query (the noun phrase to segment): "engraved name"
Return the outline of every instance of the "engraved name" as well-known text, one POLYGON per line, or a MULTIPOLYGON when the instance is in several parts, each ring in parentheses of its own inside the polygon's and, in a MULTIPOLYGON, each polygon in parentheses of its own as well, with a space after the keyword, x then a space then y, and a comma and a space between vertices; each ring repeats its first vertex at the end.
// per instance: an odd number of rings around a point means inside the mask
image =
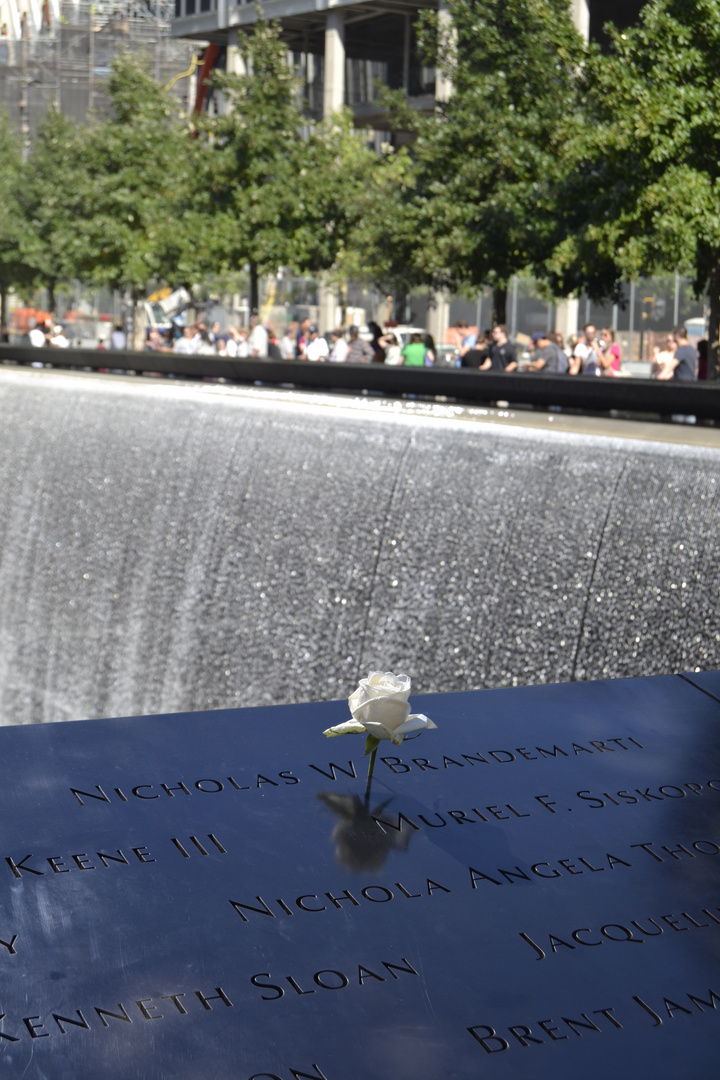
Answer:
POLYGON ((640 787, 630 790, 621 790, 612 794, 605 792, 597 794, 587 790, 577 791, 577 797, 593 809, 602 809, 613 805, 617 807, 631 805, 640 805, 651 802, 659 802, 686 798, 688 795, 701 796, 708 793, 720 793, 720 780, 712 779, 703 784, 696 782, 686 782, 680 785, 674 784, 665 784, 654 787, 640 787))
MULTIPOLYGON (((594 855, 592 859, 577 855, 564 859, 539 861, 523 867, 519 866, 481 870, 473 867, 469 868, 472 889, 477 889, 480 883, 486 882, 495 886, 557 878, 565 875, 574 877, 589 873, 612 871, 618 866, 630 868, 636 864, 611 852, 600 856, 594 855)), ((637 852, 641 860, 646 856, 657 862, 679 861, 720 854, 720 845, 713 840, 699 839, 691 842, 661 845, 657 842, 650 842, 629 844, 630 851, 637 852)))
POLYGON ((623 1027, 622 1023, 613 1015, 616 1011, 615 1006, 583 1011, 572 1017, 562 1017, 557 1020, 551 1018, 535 1021, 532 1026, 526 1023, 512 1024, 497 1030, 492 1025, 479 1024, 470 1026, 466 1029, 487 1054, 501 1053, 510 1049, 511 1043, 499 1030, 506 1031, 515 1041, 512 1045, 525 1047, 563 1041, 569 1038, 568 1031, 581 1039, 584 1032, 606 1033, 623 1027))
POLYGON ((215 987, 214 992, 206 994, 198 990, 188 994, 184 992, 137 999, 130 1003, 114 1003, 111 1008, 98 1006, 85 1007, 24 1017, 14 1022, 10 1021, 13 1029, 6 1028, 6 1013, 0 1014, 0 1040, 13 1043, 25 1038, 37 1039, 60 1035, 65 1036, 70 1032, 109 1029, 119 1023, 132 1025, 137 1022, 163 1020, 169 1016, 197 1014, 201 1007, 206 1013, 219 1006, 210 1003, 218 1002, 228 1009, 234 1005, 221 987, 215 987))
MULTIPOLYGON (((220 778, 182 779, 170 782, 143 783, 118 787, 91 783, 87 788, 70 787, 69 791, 81 806, 91 806, 100 803, 129 803, 132 799, 149 800, 159 798, 256 790, 271 787, 295 786, 301 780, 288 768, 268 775, 256 773, 249 777, 224 776, 220 778)), ((433 758, 415 758, 404 760, 399 757, 387 756, 379 759, 396 775, 417 771, 422 773, 478 766, 577 757, 582 754, 592 755, 621 753, 645 747, 634 737, 624 737, 590 740, 587 745, 573 742, 565 748, 554 743, 549 747, 517 747, 510 749, 497 749, 433 758)), ((356 779, 358 775, 353 760, 349 760, 346 767, 329 761, 327 768, 311 763, 309 768, 333 781, 338 780, 338 774, 356 779)))
POLYGON ((394 883, 394 890, 382 885, 370 885, 350 892, 347 888, 336 895, 329 891, 319 894, 304 894, 288 902, 280 898, 267 901, 259 895, 255 896, 252 903, 229 900, 230 905, 245 923, 250 922, 250 916, 256 916, 273 918, 294 916, 297 911, 314 914, 337 910, 346 911, 359 907, 364 903, 387 903, 400 898, 413 899, 432 896, 437 893, 448 894, 453 890, 442 884, 427 877, 417 893, 409 890, 400 882, 394 883))
POLYGON ((134 865, 135 859, 142 864, 150 864, 156 862, 146 845, 126 849, 127 853, 118 848, 114 853, 97 851, 90 855, 84 852, 68 855, 56 855, 48 857, 36 856, 30 852, 22 858, 6 857, 5 860, 15 878, 21 878, 25 875, 44 876, 49 873, 62 874, 74 871, 88 871, 120 865, 134 865))
POLYGON ((546 760, 551 757, 557 759, 607 753, 618 753, 635 749, 646 749, 641 743, 632 737, 625 737, 601 740, 590 740, 588 745, 572 742, 566 750, 554 743, 550 749, 537 746, 531 748, 523 747, 489 750, 482 752, 458 754, 457 759, 447 756, 432 758, 413 758, 404 760, 395 756, 382 757, 380 760, 395 774, 407 773, 415 769, 421 772, 447 770, 457 767, 471 767, 480 764, 506 764, 528 761, 546 760))
POLYGON ((276 984, 269 981, 273 976, 269 972, 254 974, 250 980, 253 986, 264 992, 260 995, 264 1001, 277 1001, 290 994, 283 984, 287 983, 295 994, 301 997, 314 994, 320 990, 336 991, 353 986, 375 985, 386 982, 390 979, 399 981, 401 974, 419 976, 418 972, 406 958, 402 957, 399 962, 381 961, 373 965, 373 969, 367 965, 360 964, 348 974, 334 969, 323 969, 306 978, 286 975, 276 984))
MULTIPOLYGON (((547 1046, 592 1032, 600 1034, 622 1029, 623 1024, 616 1014, 622 1010, 614 1006, 606 1008, 587 1010, 577 1013, 572 1017, 562 1017, 515 1024, 497 1028, 487 1024, 478 1024, 467 1027, 467 1031, 487 1054, 503 1053, 514 1047, 526 1047, 547 1046)), ((694 1016, 716 1010, 720 1002, 720 996, 714 989, 708 989, 705 997, 698 993, 686 993, 682 995, 686 1005, 664 996, 661 1002, 647 1002, 636 994, 631 999, 634 1005, 627 1004, 627 1014, 632 1009, 636 1016, 638 1008, 653 1021, 652 1027, 658 1027, 669 1020, 684 1016, 694 1016)), ((622 1018, 627 1022, 628 1016, 622 1011, 622 1018)))
MULTIPOLYGON (((419 832, 423 828, 440 828, 453 824, 462 826, 499 821, 513 821, 532 817, 534 812, 544 811, 554 815, 562 811, 559 801, 545 794, 531 796, 532 804, 496 804, 477 807, 436 811, 431 815, 418 814, 414 817, 401 811, 396 815, 371 815, 373 821, 384 834, 390 830, 401 833, 405 827, 419 832)), ((603 792, 601 797, 585 790, 575 793, 581 804, 592 809, 601 809, 605 807, 644 804, 684 798, 689 795, 702 796, 705 792, 720 793, 720 781, 710 780, 705 785, 689 781, 682 786, 662 785, 656 788, 639 787, 630 791, 622 790, 613 795, 603 792)), ((565 807, 566 811, 571 811, 573 807, 565 807)))
POLYGON ((677 932, 685 932, 693 929, 714 928, 720 925, 720 905, 713 908, 705 907, 693 915, 685 911, 675 914, 668 914, 631 920, 628 924, 608 923, 598 928, 581 927, 562 934, 548 933, 546 943, 544 937, 539 945, 528 933, 520 932, 519 936, 536 952, 535 960, 544 960, 549 953, 556 954, 562 950, 583 952, 583 947, 596 947, 609 943, 624 943, 643 944, 647 940, 661 936, 670 930, 677 932), (697 922, 697 918, 711 920, 697 922))
POLYGON ((95 805, 99 802, 106 803, 128 803, 133 798, 145 801, 157 799, 185 797, 195 794, 217 794, 224 792, 257 790, 267 786, 276 787, 299 784, 299 779, 288 770, 284 770, 275 774, 279 780, 260 774, 255 774, 251 784, 242 784, 231 775, 222 779, 206 778, 186 782, 181 779, 171 784, 165 782, 152 784, 144 783, 123 789, 119 787, 110 788, 106 791, 101 785, 96 784, 93 791, 72 787, 68 789, 81 806, 95 805))

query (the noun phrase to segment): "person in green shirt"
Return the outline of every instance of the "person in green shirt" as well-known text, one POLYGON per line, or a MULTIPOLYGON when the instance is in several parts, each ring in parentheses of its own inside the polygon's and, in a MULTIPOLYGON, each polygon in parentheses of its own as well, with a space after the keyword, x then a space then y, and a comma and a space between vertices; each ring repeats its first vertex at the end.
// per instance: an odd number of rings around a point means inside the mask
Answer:
POLYGON ((410 342, 404 346, 401 353, 403 360, 404 366, 424 366, 426 348, 421 335, 416 333, 412 333, 410 342))

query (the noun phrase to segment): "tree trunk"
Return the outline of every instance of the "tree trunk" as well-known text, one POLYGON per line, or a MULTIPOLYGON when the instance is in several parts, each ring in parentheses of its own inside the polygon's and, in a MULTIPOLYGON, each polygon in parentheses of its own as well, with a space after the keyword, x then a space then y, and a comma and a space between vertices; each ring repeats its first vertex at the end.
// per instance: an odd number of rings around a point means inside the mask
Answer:
POLYGON ((708 288, 709 310, 707 380, 712 381, 717 379, 720 368, 719 346, 720 330, 720 262, 714 265, 709 276, 708 288))
POLYGON ((257 315, 259 312, 259 282, 258 267, 256 262, 250 261, 249 265, 250 273, 250 296, 249 300, 250 306, 250 315, 257 315))
POLYGON ((7 340, 9 341, 9 329, 7 321, 7 286, 5 282, 0 282, 0 342, 4 343, 6 339, 5 335, 8 334, 7 340))
POLYGON ((56 281, 50 281, 46 283, 48 302, 48 309, 54 323, 56 316, 56 299, 55 295, 56 285, 56 281))
POLYGON ((507 324, 507 288, 493 288, 492 293, 492 326, 507 324))
POLYGON ((144 296, 142 292, 133 289, 132 298, 132 331, 131 348, 136 351, 144 352, 145 344, 145 317, 144 296))
POLYGON ((344 278, 338 285, 338 291, 340 306, 340 316, 338 324, 340 327, 344 327, 347 323, 348 292, 347 287, 347 282, 344 278))
POLYGON ((400 324, 405 324, 407 307, 408 293, 407 289, 403 285, 398 285, 395 290, 395 294, 393 298, 393 316, 396 322, 400 324))

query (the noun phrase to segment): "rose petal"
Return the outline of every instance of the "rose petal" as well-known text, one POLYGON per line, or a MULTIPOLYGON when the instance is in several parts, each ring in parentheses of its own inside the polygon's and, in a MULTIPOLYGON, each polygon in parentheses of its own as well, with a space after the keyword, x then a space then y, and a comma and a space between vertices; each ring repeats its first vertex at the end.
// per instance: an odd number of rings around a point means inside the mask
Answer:
POLYGON ((366 680, 361 680, 361 687, 364 683, 370 690, 380 694, 389 693, 393 694, 398 693, 409 694, 411 686, 411 681, 409 676, 403 674, 397 675, 391 672, 371 672, 366 680))
POLYGON ((401 736, 400 741, 406 735, 416 731, 428 730, 437 728, 433 721, 423 714, 411 714, 402 725, 395 729, 394 736, 401 736))
POLYGON ((388 728, 379 721, 369 721, 365 724, 364 729, 369 734, 380 740, 394 740, 394 731, 388 728))
POLYGON ((350 720, 343 723, 324 730, 323 734, 329 737, 350 733, 362 733, 366 730, 363 725, 354 720, 350 720))
POLYGON ((406 721, 410 711, 409 704, 394 697, 384 697, 367 701, 352 710, 353 718, 367 727, 368 723, 375 722, 384 725, 389 731, 394 730, 406 721))

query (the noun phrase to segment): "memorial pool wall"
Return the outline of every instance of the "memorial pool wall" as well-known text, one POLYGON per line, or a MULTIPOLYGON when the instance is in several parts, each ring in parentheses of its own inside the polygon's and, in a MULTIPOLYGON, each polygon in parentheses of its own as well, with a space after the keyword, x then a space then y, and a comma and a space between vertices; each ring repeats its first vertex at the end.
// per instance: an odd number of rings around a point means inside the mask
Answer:
POLYGON ((417 405, 415 416, 390 403, 154 380, 6 370, 0 374, 0 723, 12 724, 343 698, 369 668, 407 671, 418 693, 624 677, 720 667, 718 500, 720 449, 485 423, 453 409, 417 405))

